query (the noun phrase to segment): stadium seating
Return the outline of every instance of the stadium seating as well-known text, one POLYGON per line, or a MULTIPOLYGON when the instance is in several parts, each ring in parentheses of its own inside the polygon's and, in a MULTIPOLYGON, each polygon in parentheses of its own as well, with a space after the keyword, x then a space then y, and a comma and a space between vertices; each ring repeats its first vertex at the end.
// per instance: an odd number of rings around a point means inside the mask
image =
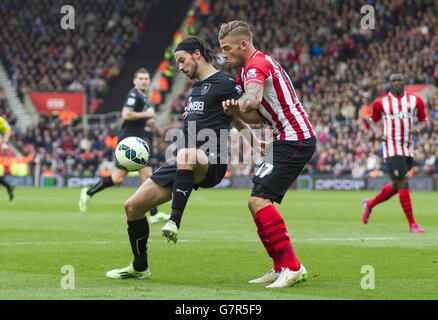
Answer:
MULTIPOLYGON (((197 26, 198 34, 207 39, 212 47, 219 53, 217 35, 221 23, 235 19, 244 19, 251 23, 255 32, 254 42, 258 49, 274 56, 291 75, 295 87, 318 134, 318 150, 312 162, 306 169, 309 173, 344 175, 363 177, 382 170, 383 163, 378 143, 368 141, 361 116, 363 107, 371 105, 372 101, 387 92, 387 80, 390 73, 396 69, 405 74, 407 84, 438 84, 438 53, 436 47, 437 40, 438 12, 432 1, 421 1, 417 4, 394 1, 376 4, 376 20, 386 22, 377 25, 375 30, 364 30, 360 28, 360 4, 356 2, 322 2, 318 0, 285 2, 277 0, 260 1, 232 0, 228 1, 210 1, 211 11, 206 17, 198 9, 196 19, 201 22, 197 26)), ((415 170, 419 175, 437 172, 437 130, 438 92, 425 101, 432 121, 423 135, 418 140, 418 153, 415 170)), ((171 104, 171 112, 181 114, 188 87, 171 104)))
MULTIPOLYGON (((373 100, 388 91, 386 78, 394 68, 404 73, 408 84, 438 85, 437 48, 438 12, 432 1, 421 1, 417 4, 394 1, 376 4, 376 21, 386 21, 372 30, 360 29, 360 6, 352 2, 321 2, 316 0, 285 2, 280 0, 262 1, 236 0, 222 1, 198 1, 186 32, 193 32, 208 40, 220 58, 217 35, 221 23, 235 19, 245 19, 251 23, 255 32, 255 44, 257 48, 274 56, 291 75, 296 89, 318 134, 318 149, 314 158, 304 171, 313 174, 350 175, 354 177, 377 176, 384 170, 379 143, 369 139, 362 119, 373 100)), ((126 1, 122 4, 101 5, 99 1, 88 1, 86 15, 77 17, 93 28, 72 33, 59 34, 49 42, 50 23, 59 12, 56 1, 50 0, 32 9, 32 14, 52 12, 30 22, 18 9, 29 1, 21 0, 0 6, 0 14, 7 19, 0 20, 0 58, 21 94, 34 90, 85 90, 90 98, 102 98, 109 88, 110 80, 119 75, 125 53, 137 40, 144 27, 139 17, 147 14, 149 7, 133 1, 126 1), (99 38, 99 31, 113 36, 99 38), (49 56, 51 64, 40 63, 49 56), (65 45, 74 41, 78 46, 65 45)), ((35 162, 39 159, 53 171, 63 173, 67 171, 81 176, 86 169, 96 174, 98 160, 111 153, 104 143, 109 131, 108 127, 90 129, 88 141, 93 150, 83 141, 80 147, 79 140, 86 134, 77 122, 65 125, 49 119, 14 136, 11 141, 25 152, 36 152, 35 162)), ((419 174, 438 174, 438 94, 436 93, 425 100, 430 122, 425 133, 415 141, 417 150, 415 172, 419 174)), ((181 126, 181 117, 192 82, 187 80, 185 88, 170 105, 171 121, 168 128, 181 126)), ((164 161, 165 128, 157 131, 157 140, 152 147, 156 156, 150 162, 157 166, 164 161)), ((0 95, 1 114, 13 114, 0 95)), ((234 166, 233 174, 248 174, 247 169, 234 166)), ((219 61, 220 67, 234 75, 234 71, 228 69, 219 61)), ((171 78, 168 84, 162 83, 162 89, 172 85, 171 78)), ((158 105, 163 98, 155 97, 158 105)))
POLYGON ((43 1, 36 6, 31 1, 21 0, 19 1, 8 1, 0 6, 0 30, 0 44, 0 59, 17 88, 20 97, 30 91, 85 91, 89 99, 100 98, 108 91, 109 81, 118 76, 125 61, 125 55, 130 48, 138 43, 139 36, 144 30, 143 18, 148 15, 152 2, 145 2, 130 0, 121 2, 117 1, 88 1, 81 4, 81 8, 75 11, 75 32, 60 32, 60 9, 62 4, 54 0, 43 1))

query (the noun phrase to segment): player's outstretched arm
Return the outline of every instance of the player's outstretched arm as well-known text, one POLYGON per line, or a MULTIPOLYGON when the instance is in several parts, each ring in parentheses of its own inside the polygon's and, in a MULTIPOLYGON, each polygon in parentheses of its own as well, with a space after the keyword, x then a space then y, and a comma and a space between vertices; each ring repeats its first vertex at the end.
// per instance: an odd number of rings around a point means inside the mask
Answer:
POLYGON ((233 118, 232 123, 233 125, 245 139, 246 139, 253 149, 260 153, 263 157, 265 154, 265 145, 266 145, 265 141, 261 140, 258 139, 249 125, 245 122, 237 115, 236 114, 233 118))

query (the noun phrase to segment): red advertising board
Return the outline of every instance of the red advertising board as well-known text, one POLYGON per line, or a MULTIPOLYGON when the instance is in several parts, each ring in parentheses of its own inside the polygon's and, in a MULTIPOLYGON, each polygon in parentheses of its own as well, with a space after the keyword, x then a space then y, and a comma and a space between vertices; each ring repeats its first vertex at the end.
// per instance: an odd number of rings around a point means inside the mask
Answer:
POLYGON ((29 95, 36 109, 40 113, 53 114, 54 112, 67 111, 65 110, 72 111, 78 115, 82 115, 85 101, 85 94, 81 92, 30 92, 29 95))

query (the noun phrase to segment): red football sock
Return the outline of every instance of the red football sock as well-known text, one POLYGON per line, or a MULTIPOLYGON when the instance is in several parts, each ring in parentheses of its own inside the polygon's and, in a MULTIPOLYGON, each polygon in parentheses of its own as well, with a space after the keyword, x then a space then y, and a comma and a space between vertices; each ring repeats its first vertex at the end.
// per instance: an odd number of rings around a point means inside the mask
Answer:
MULTIPOLYGON (((274 248, 276 257, 274 263, 274 269, 277 262, 277 267, 282 268, 280 267, 288 268, 293 271, 296 271, 300 269, 300 263, 294 252, 289 235, 286 228, 283 218, 277 210, 274 205, 269 205, 257 211, 256 216, 260 224, 263 228, 263 232, 269 242, 274 248)), ((280 271, 279 269, 274 271, 280 271)))
POLYGON ((274 263, 274 270, 278 272, 279 271, 281 270, 280 260, 277 256, 274 247, 269 240, 264 231, 263 226, 258 219, 259 218, 254 218, 254 221, 257 227, 257 232, 259 236, 261 241, 265 248, 268 254, 272 259, 274 263))
POLYGON ((393 191, 391 186, 391 182, 383 187, 377 196, 372 199, 368 202, 368 208, 372 208, 376 205, 387 200, 393 196, 396 192, 393 191))
POLYGON ((411 226, 416 223, 416 222, 413 216, 412 204, 411 202, 410 193, 409 189, 399 189, 399 199, 404 212, 409 222, 410 226, 411 226))

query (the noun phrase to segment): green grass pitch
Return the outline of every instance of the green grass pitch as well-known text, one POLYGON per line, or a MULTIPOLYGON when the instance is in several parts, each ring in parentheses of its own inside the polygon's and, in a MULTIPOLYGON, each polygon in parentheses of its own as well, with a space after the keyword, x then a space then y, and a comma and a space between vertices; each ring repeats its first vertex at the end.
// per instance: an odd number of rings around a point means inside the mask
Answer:
MULTIPOLYGON (((188 204, 183 218, 178 243, 166 243, 159 232, 163 224, 151 225, 149 248, 149 263, 153 276, 148 280, 112 280, 105 277, 106 271, 128 265, 132 257, 126 230, 127 226, 123 203, 135 189, 114 187, 97 194, 90 203, 87 214, 80 213, 77 206, 80 189, 62 189, 17 188, 14 201, 8 202, 5 189, 0 189, 0 299, 85 299, 238 300, 352 299, 438 299, 438 216, 436 206, 437 194, 425 192, 412 192, 414 215, 420 225, 426 229, 426 234, 411 234, 397 196, 375 208, 368 225, 363 225, 360 218, 362 199, 375 195, 374 191, 358 192, 318 191, 309 192, 289 191, 279 208, 285 220, 296 253, 309 272, 308 281, 289 288, 267 290, 264 285, 249 284, 248 280, 262 275, 273 266, 258 237, 246 203, 251 190, 213 189, 194 191, 188 204), (60 270, 67 265, 74 268, 74 289, 63 289, 61 285, 64 275, 60 270), (372 285, 370 271, 361 273, 363 266, 371 266, 374 271, 374 288, 363 288, 362 284, 372 285)), ((164 204, 159 210, 170 212, 170 204, 164 204)))

